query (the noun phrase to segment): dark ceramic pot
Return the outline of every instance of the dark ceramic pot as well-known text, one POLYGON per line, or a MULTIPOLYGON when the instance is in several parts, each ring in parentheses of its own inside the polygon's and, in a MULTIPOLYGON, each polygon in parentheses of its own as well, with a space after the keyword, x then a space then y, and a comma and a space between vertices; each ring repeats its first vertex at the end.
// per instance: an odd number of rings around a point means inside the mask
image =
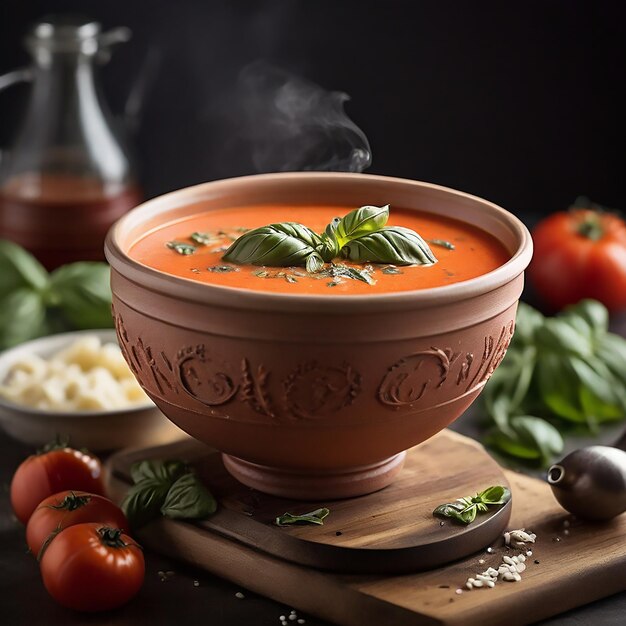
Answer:
POLYGON ((116 223, 107 236, 106 255, 112 267, 112 285, 116 328, 124 354, 146 392, 170 419, 194 437, 222 451, 227 469, 241 482, 265 492, 292 498, 325 499, 361 495, 387 486, 401 468, 405 450, 424 441, 451 423, 470 405, 503 358, 513 333, 517 303, 523 287, 523 273, 532 255, 532 241, 526 228, 516 217, 490 202, 453 190, 420 182, 361 174, 327 173, 293 173, 252 176, 206 183, 145 202, 116 223), (419 291, 367 296, 313 296, 266 293, 203 284, 169 275, 133 261, 126 252, 143 232, 168 221, 214 208, 272 203, 386 204, 436 213, 474 224, 496 237, 509 250, 511 259, 493 272, 461 283, 419 291))

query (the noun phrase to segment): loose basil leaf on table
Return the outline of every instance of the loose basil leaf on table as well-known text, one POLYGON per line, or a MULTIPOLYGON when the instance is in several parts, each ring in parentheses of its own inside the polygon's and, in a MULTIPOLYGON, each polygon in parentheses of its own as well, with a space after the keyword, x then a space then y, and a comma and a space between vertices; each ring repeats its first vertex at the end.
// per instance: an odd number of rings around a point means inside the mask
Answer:
POLYGON ((557 429, 547 421, 538 417, 527 415, 521 415, 511 418, 511 425, 517 437, 518 444, 525 445, 538 451, 540 460, 546 465, 554 455, 562 452, 564 445, 563 438, 557 429))
POLYGON ((511 456, 547 464, 563 450, 563 435, 574 428, 596 434, 603 423, 626 418, 626 339, 608 332, 608 312, 600 302, 584 300, 551 318, 546 318, 523 302, 519 305, 516 330, 505 358, 485 387, 482 402, 494 426, 486 433, 486 444, 511 456))
POLYGON ((357 262, 390 263, 397 265, 424 264, 435 264, 436 259, 426 242, 418 234, 411 230, 400 226, 394 226, 384 228, 352 240, 342 248, 342 254, 345 258, 357 262))
POLYGON ((542 401, 556 416, 569 420, 582 423, 586 421, 580 403, 578 391, 578 379, 573 370, 569 361, 559 354, 546 353, 537 361, 537 378, 542 401))
POLYGON ((593 349, 590 338, 578 332, 569 324, 565 320, 558 318, 546 318, 542 326, 535 331, 535 339, 541 348, 554 351, 575 355, 582 358, 587 358, 592 355, 593 349))
POLYGON ((49 289, 49 298, 51 303, 58 307, 76 329, 85 329, 113 327, 111 311, 110 267, 106 264, 97 262, 77 262, 60 267, 51 274, 49 289))

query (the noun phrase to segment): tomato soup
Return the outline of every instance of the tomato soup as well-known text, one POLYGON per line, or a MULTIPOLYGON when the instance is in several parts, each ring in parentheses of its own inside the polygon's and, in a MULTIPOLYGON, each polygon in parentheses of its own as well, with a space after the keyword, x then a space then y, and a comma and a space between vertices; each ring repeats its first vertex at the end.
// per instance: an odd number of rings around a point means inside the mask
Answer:
POLYGON ((233 241, 248 230, 279 222, 299 222, 320 233, 335 216, 343 217, 355 208, 342 206, 298 206, 262 205, 212 210, 168 223, 143 235, 131 248, 130 257, 145 265, 169 274, 209 284, 259 291, 297 294, 356 295, 417 290, 447 285, 468 280, 492 271, 506 262, 510 256, 500 242, 487 233, 469 224, 430 213, 391 208, 387 226, 402 226, 416 231, 428 242, 437 260, 433 265, 404 266, 388 264, 357 264, 338 259, 334 263, 367 273, 367 281, 338 276, 328 270, 316 274, 308 273, 304 267, 262 267, 225 262, 222 257, 233 241))

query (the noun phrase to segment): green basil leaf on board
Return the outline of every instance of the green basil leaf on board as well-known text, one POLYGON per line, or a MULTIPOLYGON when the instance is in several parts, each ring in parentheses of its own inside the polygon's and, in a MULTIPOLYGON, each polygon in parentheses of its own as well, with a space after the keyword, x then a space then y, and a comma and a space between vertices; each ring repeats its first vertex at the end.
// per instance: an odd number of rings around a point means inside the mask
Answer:
POLYGON ((501 506, 507 503, 511 498, 511 492, 506 486, 492 486, 470 497, 464 497, 458 498, 455 502, 442 504, 435 508, 432 514, 437 517, 449 518, 464 525, 468 525, 474 521, 479 513, 487 513, 490 507, 501 506))
POLYGON ((81 329, 104 328, 113 326, 111 310, 110 269, 107 264, 95 262, 78 262, 60 267, 51 274, 49 291, 51 302, 57 306, 71 323, 74 328, 81 329))
POLYGON ((29 287, 35 290, 44 290, 48 282, 48 273, 34 256, 15 243, 0 239, 0 295, 2 299, 18 288, 29 287))
POLYGON ((161 516, 177 519, 203 519, 216 511, 217 503, 211 494, 184 462, 177 460, 146 460, 134 464, 130 471, 134 484, 129 490, 122 504, 122 508, 126 514, 133 528, 137 528, 161 516))
POLYGON ((138 528, 160 516, 160 512, 170 488, 171 483, 154 478, 141 480, 131 487, 122 503, 121 507, 128 519, 132 528, 138 528))
POLYGON ((28 287, 23 287, 13 291, 1 299, 3 304, 0 308, 0 349, 11 347, 25 341, 45 335, 47 331, 45 315, 45 307, 41 294, 28 287))
POLYGON ((284 526, 296 524, 306 524, 323 525, 323 520, 330 514, 330 510, 327 508, 320 508, 307 513, 296 515, 287 512, 275 519, 275 524, 279 526, 284 526))
POLYGON ((407 265, 414 264, 427 265, 435 263, 436 259, 428 245, 416 232, 403 227, 387 227, 352 240, 342 248, 342 255, 349 260, 357 262, 390 263, 397 265, 407 265))
POLYGON ((498 485, 490 487, 479 493, 478 496, 482 502, 488 505, 498 505, 505 504, 511 497, 510 491, 507 487, 498 485))
POLYGON ((161 509, 161 513, 165 516, 174 519, 203 519, 216 512, 217 504, 213 497, 200 481, 197 476, 191 473, 187 473, 180 477, 170 488, 161 509))
POLYGON ((186 464, 181 461, 173 460, 160 461, 158 460, 146 460, 134 463, 131 469, 131 477, 135 483, 148 479, 152 479, 164 482, 173 483, 188 470, 186 464))
POLYGON ((594 433, 605 423, 626 418, 626 339, 608 332, 608 312, 601 303, 591 300, 584 300, 552 318, 546 318, 524 303, 519 305, 515 334, 504 360, 485 387, 482 401, 493 426, 486 433, 486 445, 509 456, 546 465, 564 449, 563 435, 573 428, 594 433))

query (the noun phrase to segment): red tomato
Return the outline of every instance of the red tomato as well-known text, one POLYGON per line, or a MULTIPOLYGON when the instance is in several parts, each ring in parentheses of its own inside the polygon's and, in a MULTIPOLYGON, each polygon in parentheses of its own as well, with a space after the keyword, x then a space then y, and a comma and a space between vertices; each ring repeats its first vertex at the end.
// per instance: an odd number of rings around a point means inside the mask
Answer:
POLYGON ((64 491, 43 500, 31 515, 26 528, 26 540, 32 554, 38 556, 45 542, 53 539, 55 534, 70 526, 88 522, 98 522, 106 526, 128 530, 129 526, 127 518, 118 506, 102 496, 81 491, 64 491))
POLYGON ((85 523, 68 527, 56 536, 45 551, 40 563, 44 585, 52 597, 63 606, 80 611, 96 612, 116 608, 128 602, 140 589, 144 580, 145 564, 141 548, 129 537, 120 530, 104 526, 98 523, 85 523))
POLYGON ((557 310, 586 298, 597 299, 613 311, 626 308, 626 223, 615 215, 590 209, 573 209, 567 212, 558 212, 541 221, 532 232, 535 250, 533 260, 528 270, 529 279, 539 295, 552 307, 557 310))
POLYGON ((11 483, 10 494, 11 504, 17 518, 25 525, 39 503, 45 498, 61 491, 71 489, 80 490, 104 496, 104 484, 102 478, 102 467, 99 460, 88 453, 66 447, 61 447, 28 457, 16 470, 11 483))

